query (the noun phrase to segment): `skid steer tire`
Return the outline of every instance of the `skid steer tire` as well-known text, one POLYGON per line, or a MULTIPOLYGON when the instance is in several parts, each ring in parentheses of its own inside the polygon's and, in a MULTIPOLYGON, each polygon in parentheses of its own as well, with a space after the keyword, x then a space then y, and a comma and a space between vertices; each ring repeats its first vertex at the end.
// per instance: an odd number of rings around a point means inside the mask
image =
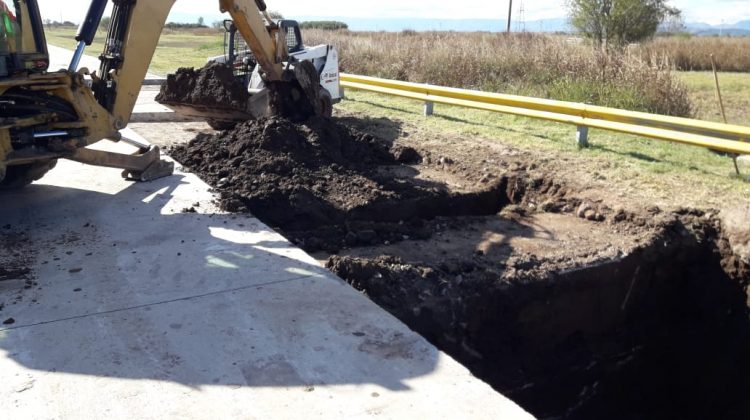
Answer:
POLYGON ((5 176, 0 183, 0 190, 18 189, 42 178, 47 172, 55 167, 57 163, 56 159, 49 160, 30 164, 7 166, 5 176))
POLYGON ((220 131, 232 129, 237 125, 237 122, 226 121, 222 121, 210 119, 208 121, 207 119, 207 124, 213 129, 217 131, 220 131))

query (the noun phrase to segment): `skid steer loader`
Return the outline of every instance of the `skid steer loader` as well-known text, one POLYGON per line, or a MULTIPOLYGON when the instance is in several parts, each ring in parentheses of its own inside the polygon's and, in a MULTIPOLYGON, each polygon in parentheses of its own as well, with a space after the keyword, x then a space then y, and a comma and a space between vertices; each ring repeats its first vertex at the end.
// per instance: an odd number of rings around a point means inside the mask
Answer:
MULTIPOLYGON (((159 148, 125 138, 120 132, 128 123, 166 20, 175 0, 113 0, 111 18, 99 67, 96 71, 78 67, 85 48, 92 44, 109 0, 93 0, 75 38, 78 46, 67 69, 50 69, 44 30, 37 0, 0 0, 0 188, 20 187, 40 178, 61 158, 104 167, 122 168, 124 177, 145 181, 172 174, 173 163, 161 160, 159 148), (103 139, 131 143, 140 149, 134 156, 86 148, 103 139)), ((323 113, 329 97, 321 86, 320 73, 312 60, 297 61, 288 46, 287 27, 278 24, 270 17, 264 0, 218 0, 220 10, 227 13, 257 62, 257 77, 260 81, 253 92, 252 106, 232 113, 198 109, 188 104, 171 104, 176 111, 220 122, 234 121, 266 115, 277 107, 269 107, 269 97, 296 102, 281 104, 287 107, 306 105, 317 113, 323 113), (288 96, 270 95, 264 86, 281 87, 294 93, 288 96)))
MULTIPOLYGON (((288 62, 293 64, 309 60, 314 66, 322 87, 320 98, 323 115, 330 116, 332 112, 332 105, 339 102, 341 98, 338 51, 333 46, 324 44, 311 47, 304 44, 301 31, 298 22, 291 20, 281 20, 277 22, 281 31, 286 34, 286 41, 288 53, 288 62)), ((235 77, 247 88, 252 92, 263 89, 265 85, 262 75, 262 70, 248 45, 237 36, 237 28, 231 20, 225 20, 222 25, 225 30, 223 55, 208 58, 208 63, 215 62, 230 65, 234 70, 235 77)))

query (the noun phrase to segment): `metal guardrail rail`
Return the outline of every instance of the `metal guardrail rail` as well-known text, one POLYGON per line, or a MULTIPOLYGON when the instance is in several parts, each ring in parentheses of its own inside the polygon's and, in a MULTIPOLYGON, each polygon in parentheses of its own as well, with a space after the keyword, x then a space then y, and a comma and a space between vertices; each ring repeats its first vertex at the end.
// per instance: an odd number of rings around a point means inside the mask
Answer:
POLYGON ((436 103, 529 117, 578 126, 578 141, 580 146, 584 147, 588 145, 588 127, 630 134, 666 141, 702 147, 718 151, 741 155, 750 155, 750 127, 725 124, 622 110, 584 104, 460 89, 413 83, 346 74, 341 74, 341 86, 345 88, 368 91, 422 101, 426 104, 426 114, 432 114, 432 104, 436 103))

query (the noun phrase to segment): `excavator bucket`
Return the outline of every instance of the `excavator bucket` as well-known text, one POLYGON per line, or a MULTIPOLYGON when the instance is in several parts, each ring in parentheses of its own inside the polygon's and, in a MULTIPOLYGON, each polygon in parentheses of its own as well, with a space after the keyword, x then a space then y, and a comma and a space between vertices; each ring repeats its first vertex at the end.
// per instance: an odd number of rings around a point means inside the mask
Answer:
POLYGON ((244 84, 235 78, 230 67, 223 64, 212 63, 197 71, 192 69, 180 69, 175 75, 169 75, 166 83, 156 98, 157 102, 186 117, 205 119, 213 126, 228 127, 239 122, 271 116, 281 116, 296 120, 303 120, 314 115, 322 115, 319 77, 312 63, 304 61, 296 64, 292 71, 286 71, 284 80, 265 83, 265 87, 250 94, 244 84))

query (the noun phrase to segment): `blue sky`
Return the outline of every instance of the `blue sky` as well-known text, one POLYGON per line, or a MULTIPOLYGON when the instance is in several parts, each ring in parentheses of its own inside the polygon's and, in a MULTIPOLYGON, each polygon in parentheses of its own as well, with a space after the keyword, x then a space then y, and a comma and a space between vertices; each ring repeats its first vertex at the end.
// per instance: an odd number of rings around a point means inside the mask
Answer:
MULTIPOLYGON (((267 0, 270 9, 280 11, 287 17, 334 16, 380 18, 396 18, 477 19, 505 19, 508 5, 507 0, 460 0, 388 0, 368 1, 346 0, 267 0)), ((687 22, 704 22, 713 24, 732 23, 742 20, 750 20, 750 0, 672 0, 670 4, 683 10, 687 22)), ((63 19, 78 22, 82 20, 89 2, 88 0, 39 0, 44 18, 55 20, 63 19)), ((526 20, 532 20, 565 17, 564 0, 524 0, 526 20)), ((218 1, 208 0, 177 0, 173 10, 176 15, 190 15, 205 16, 207 22, 219 19, 218 1)), ((522 0, 514 0, 516 10, 522 0)))

